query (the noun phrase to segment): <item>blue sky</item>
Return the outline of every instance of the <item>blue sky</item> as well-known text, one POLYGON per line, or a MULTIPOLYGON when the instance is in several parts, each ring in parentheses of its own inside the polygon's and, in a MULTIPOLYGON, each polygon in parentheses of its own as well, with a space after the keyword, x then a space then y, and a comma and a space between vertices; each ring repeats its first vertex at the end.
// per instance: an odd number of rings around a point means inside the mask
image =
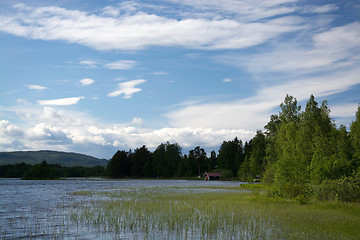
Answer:
POLYGON ((133 149, 145 145, 153 151, 161 142, 178 142, 184 148, 183 153, 199 145, 208 151, 217 150, 224 140, 231 140, 236 136, 244 141, 251 139, 268 121, 271 114, 279 113, 278 107, 287 94, 295 96, 303 107, 312 93, 318 102, 327 99, 332 117, 338 125, 343 124, 348 127, 353 120, 360 98, 360 5, 359 1, 249 0, 218 0, 98 1, 73 0, 55 1, 0 1, 0 151, 6 151, 47 149, 78 152, 109 159, 118 149, 133 149))

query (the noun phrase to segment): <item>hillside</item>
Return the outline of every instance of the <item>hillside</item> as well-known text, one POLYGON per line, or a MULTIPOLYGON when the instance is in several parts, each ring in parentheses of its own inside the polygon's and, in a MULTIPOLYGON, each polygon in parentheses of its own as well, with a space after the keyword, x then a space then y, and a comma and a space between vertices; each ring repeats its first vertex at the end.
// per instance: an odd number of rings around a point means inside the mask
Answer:
POLYGON ((105 159, 100 159, 90 156, 82 154, 74 153, 63 152, 53 151, 18 151, 14 152, 0 152, 0 165, 13 164, 19 163, 23 162, 27 164, 37 164, 45 161, 49 164, 58 164, 64 166, 94 166, 98 165, 102 166, 106 166, 108 161, 105 159))

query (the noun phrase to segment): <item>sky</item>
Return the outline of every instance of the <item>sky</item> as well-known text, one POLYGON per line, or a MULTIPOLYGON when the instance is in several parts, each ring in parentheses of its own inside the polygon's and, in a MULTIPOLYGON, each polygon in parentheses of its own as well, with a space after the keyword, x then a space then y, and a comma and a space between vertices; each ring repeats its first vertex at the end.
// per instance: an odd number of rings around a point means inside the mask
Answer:
POLYGON ((279 106, 287 94, 296 97, 303 110, 312 93, 318 102, 327 101, 331 111, 330 115, 338 126, 342 124, 349 128, 360 102, 360 2, 353 0, 322 1, 290 0, 159 0, 155 1, 35 0, 1 0, 0 5, 0 151, 41 150, 53 150, 82 153, 109 160, 117 150, 135 149, 145 145, 152 151, 160 144, 165 142, 178 143, 183 149, 183 154, 197 146, 204 147, 208 154, 213 150, 218 150, 223 141, 228 141, 237 137, 244 142, 250 140, 258 130, 263 130, 271 115, 279 113, 279 106))

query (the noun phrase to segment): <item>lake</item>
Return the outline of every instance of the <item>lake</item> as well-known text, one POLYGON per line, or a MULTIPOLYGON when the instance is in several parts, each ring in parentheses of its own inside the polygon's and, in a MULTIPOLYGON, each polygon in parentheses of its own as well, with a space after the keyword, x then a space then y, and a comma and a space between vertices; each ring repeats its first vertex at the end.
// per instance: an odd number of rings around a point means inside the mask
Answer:
MULTIPOLYGON (((195 192, 231 191, 230 187, 237 187, 242 183, 227 181, 164 180, 122 180, 88 179, 48 180, 30 180, 26 181, 18 179, 0 179, 0 239, 27 239, 31 238, 36 239, 113 239, 115 235, 110 231, 104 232, 83 221, 74 221, 73 216, 76 212, 78 207, 80 210, 84 204, 90 206, 105 196, 93 194, 74 194, 74 192, 91 192, 89 193, 131 191, 136 192, 143 188, 160 189, 164 188, 179 189, 176 191, 195 192), (225 189, 229 186, 229 190, 225 189)), ((121 239, 132 239, 138 235, 128 231, 123 234, 121 239)))

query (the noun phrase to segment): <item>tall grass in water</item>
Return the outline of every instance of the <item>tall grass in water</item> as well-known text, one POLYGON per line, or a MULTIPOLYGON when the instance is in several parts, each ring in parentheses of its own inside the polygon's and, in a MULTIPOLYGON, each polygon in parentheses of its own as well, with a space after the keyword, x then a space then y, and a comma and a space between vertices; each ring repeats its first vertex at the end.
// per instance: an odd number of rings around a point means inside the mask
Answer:
POLYGON ((100 232, 107 233, 114 233, 120 238, 161 239, 358 239, 359 235, 358 224, 360 220, 360 210, 358 205, 331 203, 321 203, 301 206, 298 202, 248 193, 239 190, 213 191, 193 191, 171 188, 143 188, 124 191, 122 190, 107 192, 88 192, 76 193, 86 195, 93 194, 98 195, 100 201, 82 206, 81 210, 73 213, 72 218, 75 222, 87 223, 100 232))

